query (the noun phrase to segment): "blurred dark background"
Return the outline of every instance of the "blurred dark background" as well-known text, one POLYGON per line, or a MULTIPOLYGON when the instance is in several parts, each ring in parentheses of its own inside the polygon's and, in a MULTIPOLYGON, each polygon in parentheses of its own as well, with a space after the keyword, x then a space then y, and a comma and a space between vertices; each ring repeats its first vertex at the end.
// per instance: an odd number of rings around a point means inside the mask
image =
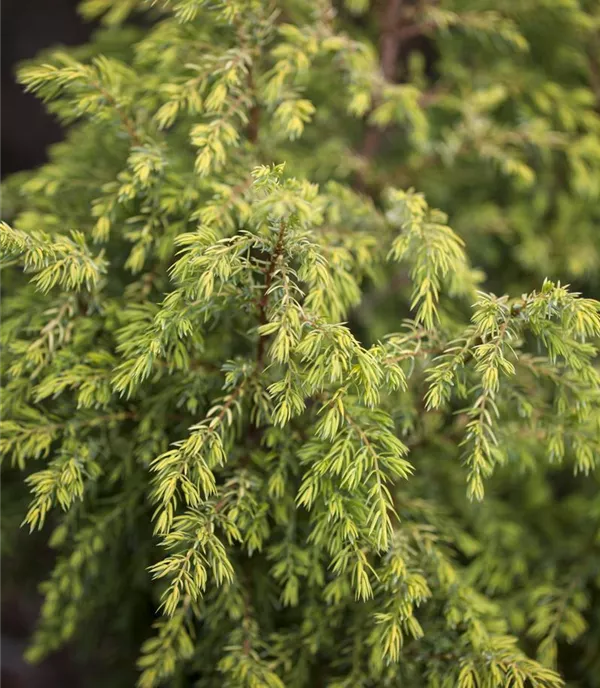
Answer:
POLYGON ((61 139, 61 129, 36 98, 24 92, 16 82, 14 76, 15 69, 19 62, 33 57, 46 48, 59 44, 72 45, 86 42, 94 27, 88 23, 83 23, 75 10, 79 0, 1 0, 1 104, 2 108, 1 127, 1 173, 3 177, 19 170, 33 168, 44 162, 48 145, 61 139))
MULTIPOLYGON (((2 178, 20 170, 33 168, 45 162, 47 146, 61 139, 61 129, 36 98, 24 92, 16 82, 14 72, 19 62, 33 57, 46 48, 59 44, 70 45, 84 43, 90 36, 94 26, 83 22, 75 10, 79 0, 1 0, 1 155, 0 168, 2 178)), ((40 600, 11 584, 9 580, 15 580, 12 562, 8 556, 2 563, 1 638, 0 682, 3 688, 79 688, 82 684, 81 675, 68 651, 61 652, 38 666, 30 666, 23 660, 22 655, 35 624, 40 600)), ((40 580, 49 566, 48 555, 41 544, 38 557, 40 580)))

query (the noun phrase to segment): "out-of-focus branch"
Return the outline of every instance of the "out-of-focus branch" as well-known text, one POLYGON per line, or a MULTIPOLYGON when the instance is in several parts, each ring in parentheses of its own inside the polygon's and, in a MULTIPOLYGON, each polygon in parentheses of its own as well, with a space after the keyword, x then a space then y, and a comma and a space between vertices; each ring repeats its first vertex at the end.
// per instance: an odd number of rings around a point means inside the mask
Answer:
MULTIPOLYGON (((388 0, 381 17, 381 26, 379 46, 381 70, 385 80, 391 82, 395 81, 400 45, 400 37, 395 29, 400 20, 403 0, 388 0)), ((369 124, 364 135, 360 156, 368 160, 376 155, 380 145, 382 136, 382 130, 369 124)), ((358 185, 364 191, 364 179, 359 175, 358 185)))

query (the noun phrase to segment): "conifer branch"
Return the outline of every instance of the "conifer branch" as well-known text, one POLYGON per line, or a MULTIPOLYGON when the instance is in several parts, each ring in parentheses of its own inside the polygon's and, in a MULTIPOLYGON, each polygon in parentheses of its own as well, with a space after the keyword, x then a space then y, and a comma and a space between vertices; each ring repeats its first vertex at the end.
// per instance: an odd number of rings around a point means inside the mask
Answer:
POLYGON ((106 680, 124 682, 119 668, 134 664, 132 640, 142 633, 139 686, 149 688, 172 684, 248 688, 378 685, 560 688, 559 670, 585 683, 600 667, 573 666, 562 641, 577 644, 573 656, 581 657, 600 632, 592 605, 600 504, 593 484, 600 448, 599 303, 543 276, 560 273, 589 292, 600 261, 592 236, 600 188, 600 155, 593 12, 572 1, 532 23, 539 0, 495 10, 430 2, 364 1, 163 0, 157 20, 121 27, 131 13, 149 9, 143 0, 84 0, 83 12, 110 25, 85 48, 66 48, 20 70, 20 81, 70 127, 42 167, 7 180, 2 195, 15 226, 0 226, 3 273, 1 444, 4 467, 18 466, 3 483, 3 532, 9 546, 21 522, 35 530, 52 523, 48 544, 58 551, 29 658, 38 660, 70 640, 101 648, 97 627, 113 640, 106 680), (158 601, 154 630, 144 630, 148 600, 158 601), (539 646, 538 660, 525 656, 527 635, 539 646), (512 293, 496 296, 481 290, 486 281, 512 293), (88 246, 87 233, 103 247, 97 256, 88 246), (352 191, 351 176, 366 189, 370 196, 352 191), (428 196, 406 186, 415 179, 428 196))
POLYGON ((95 257, 91 255, 83 234, 74 230, 69 237, 57 234, 49 235, 38 230, 27 232, 12 227, 1 221, 0 226, 0 245, 4 261, 18 257, 26 271, 36 273, 32 280, 42 292, 47 292, 58 284, 69 290, 79 290, 84 286, 89 290, 96 286, 107 267, 102 255, 95 257))

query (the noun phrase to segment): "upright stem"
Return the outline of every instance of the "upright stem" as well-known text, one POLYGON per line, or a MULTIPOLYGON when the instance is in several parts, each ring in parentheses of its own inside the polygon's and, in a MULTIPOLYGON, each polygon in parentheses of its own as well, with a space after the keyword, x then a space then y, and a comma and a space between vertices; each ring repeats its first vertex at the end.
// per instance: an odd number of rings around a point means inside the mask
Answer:
MULTIPOLYGON (((400 49, 400 38, 396 28, 400 19, 403 0, 388 0, 381 16, 381 28, 379 44, 381 70, 386 82, 395 82, 397 62, 400 49)), ((377 153, 381 144, 382 130, 372 125, 368 125, 365 133, 360 155, 366 160, 372 159, 377 153)), ((358 184, 363 190, 365 185, 363 178, 359 177, 358 184)))
POLYGON ((590 85, 596 96, 596 110, 600 113, 600 39, 593 42, 592 47, 588 51, 588 62, 590 85))
MULTIPOLYGON (((276 265, 279 258, 283 250, 283 243, 286 226, 282 220, 281 222, 276 244, 272 254, 270 262, 266 272, 264 290, 258 305, 259 313, 259 327, 267 323, 267 311, 269 299, 269 291, 271 286, 276 265)), ((264 364, 264 357, 266 342, 266 336, 260 335, 257 351, 257 372, 260 372, 264 364)))
POLYGON ((403 0, 388 0, 387 5, 382 16, 382 29, 380 37, 380 59, 382 72, 386 80, 392 83, 395 79, 396 69, 400 46, 400 35, 397 28, 401 15, 402 5, 403 0))
POLYGON ((257 143, 260 124, 260 108, 256 100, 256 91, 252 69, 250 68, 248 72, 248 86, 252 97, 254 101, 249 113, 249 121, 247 127, 247 136, 249 141, 253 144, 257 143))

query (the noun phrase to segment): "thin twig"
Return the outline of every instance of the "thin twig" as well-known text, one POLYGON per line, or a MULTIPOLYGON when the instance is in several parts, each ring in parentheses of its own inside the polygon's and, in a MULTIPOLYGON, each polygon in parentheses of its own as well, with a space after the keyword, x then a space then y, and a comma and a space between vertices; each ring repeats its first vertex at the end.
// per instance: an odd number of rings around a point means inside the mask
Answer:
POLYGON ((142 146, 143 144, 141 138, 137 132, 134 121, 125 113, 118 103, 115 97, 98 82, 94 81, 91 85, 95 88, 102 94, 109 104, 113 106, 117 113, 122 123, 128 134, 136 146, 142 146))
MULTIPOLYGON (((269 293, 275 269, 276 264, 283 250, 283 243, 286 225, 282 220, 280 227, 276 245, 273 251, 269 265, 266 272, 264 290, 258 305, 259 313, 259 327, 267 323, 267 311, 269 299, 269 293)), ((261 335, 259 339, 257 350, 257 372, 262 369, 264 362, 264 357, 266 342, 266 336, 261 335)))

